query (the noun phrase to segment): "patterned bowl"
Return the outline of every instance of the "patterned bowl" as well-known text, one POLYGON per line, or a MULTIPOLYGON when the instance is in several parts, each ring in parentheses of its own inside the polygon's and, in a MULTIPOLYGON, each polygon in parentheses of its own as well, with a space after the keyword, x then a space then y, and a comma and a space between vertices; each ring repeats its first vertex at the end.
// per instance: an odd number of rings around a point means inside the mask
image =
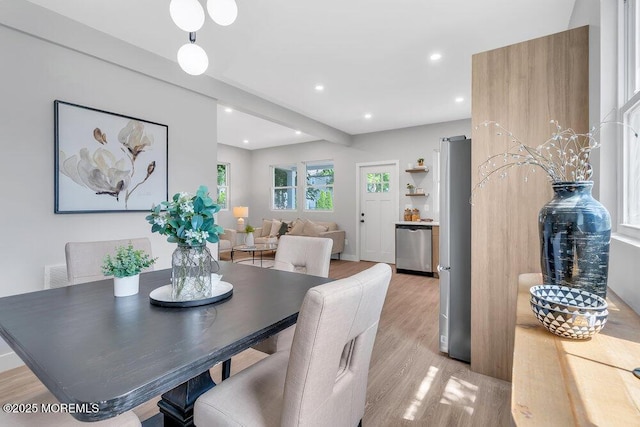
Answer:
POLYGON ((581 340, 590 338, 601 330, 606 323, 608 315, 606 300, 582 290, 552 285, 540 285, 531 288, 531 308, 537 319, 551 332, 562 337, 581 340))
POLYGON ((530 288, 531 303, 547 308, 557 310, 566 310, 570 312, 588 313, 597 314, 609 308, 606 300, 601 297, 581 289, 555 285, 538 285, 530 288))

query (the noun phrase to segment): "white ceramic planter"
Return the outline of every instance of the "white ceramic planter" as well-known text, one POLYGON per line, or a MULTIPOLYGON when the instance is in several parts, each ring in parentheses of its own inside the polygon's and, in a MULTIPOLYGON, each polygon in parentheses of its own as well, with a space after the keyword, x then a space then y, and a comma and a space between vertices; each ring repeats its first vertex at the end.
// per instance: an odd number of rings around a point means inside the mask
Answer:
POLYGON ((253 232, 250 232, 246 234, 245 243, 245 245, 250 246, 254 246, 254 236, 253 232))
POLYGON ((115 297, 123 297, 137 294, 139 291, 139 275, 130 276, 119 278, 114 277, 114 293, 115 297))

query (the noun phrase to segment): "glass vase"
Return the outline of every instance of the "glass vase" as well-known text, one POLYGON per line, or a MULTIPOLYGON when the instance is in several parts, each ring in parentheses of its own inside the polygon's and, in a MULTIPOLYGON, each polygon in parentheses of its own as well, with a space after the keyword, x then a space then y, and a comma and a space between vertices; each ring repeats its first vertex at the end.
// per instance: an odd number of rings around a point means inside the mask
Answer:
POLYGON ((611 224, 610 215, 604 206, 592 197, 591 193, 593 182, 589 181, 552 183, 554 198, 543 207, 539 214, 539 227, 541 246, 541 264, 544 283, 583 289, 606 299, 611 224))
POLYGON ((171 293, 173 301, 186 301, 202 299, 211 297, 212 293, 211 280, 211 274, 217 272, 218 266, 205 244, 199 245, 194 245, 178 244, 177 249, 173 252, 172 259, 172 284, 171 293))

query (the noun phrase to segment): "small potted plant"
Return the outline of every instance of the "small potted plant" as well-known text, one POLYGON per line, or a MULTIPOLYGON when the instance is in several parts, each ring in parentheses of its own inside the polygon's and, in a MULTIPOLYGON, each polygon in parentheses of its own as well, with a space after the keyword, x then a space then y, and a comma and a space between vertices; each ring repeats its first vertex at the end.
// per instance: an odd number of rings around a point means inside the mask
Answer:
POLYGON ((246 237, 245 240, 245 245, 248 246, 254 246, 254 235, 253 233, 255 230, 254 226, 248 225, 245 228, 246 237))
POLYGON ((119 297, 134 295, 139 292, 139 273, 144 269, 153 265, 157 258, 152 258, 142 250, 135 250, 131 242, 128 246, 120 246, 116 248, 116 252, 114 256, 107 254, 103 260, 102 271, 105 276, 114 276, 114 296, 119 297))
POLYGON ((409 193, 410 194, 414 194, 415 188, 415 186, 413 184, 409 183, 407 183, 406 187, 409 193))
POLYGON ((418 167, 423 167, 424 165, 424 158, 419 158, 418 157, 417 162, 418 167))

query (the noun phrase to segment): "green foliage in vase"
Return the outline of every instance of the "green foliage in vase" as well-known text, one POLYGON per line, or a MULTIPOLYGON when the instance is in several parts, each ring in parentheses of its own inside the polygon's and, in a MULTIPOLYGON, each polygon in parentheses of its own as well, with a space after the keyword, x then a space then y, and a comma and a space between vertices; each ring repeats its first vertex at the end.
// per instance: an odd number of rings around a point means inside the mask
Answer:
POLYGON ((246 233, 251 233, 255 231, 255 228, 254 227, 250 225, 246 225, 245 230, 246 233))
POLYGON ((219 241, 218 235, 224 232, 223 228, 215 223, 214 214, 220 210, 220 206, 214 203, 213 199, 210 197, 206 186, 199 186, 195 196, 183 192, 175 194, 171 200, 163 202, 153 207, 151 213, 145 218, 152 226, 152 232, 156 232, 162 235, 168 235, 167 242, 191 245, 201 245, 207 242, 215 243, 219 241))
POLYGON ((142 250, 135 250, 130 242, 128 246, 120 246, 116 248, 116 252, 114 256, 107 254, 103 260, 102 271, 106 276, 114 276, 118 278, 133 276, 138 274, 144 269, 149 267, 154 264, 157 258, 152 258, 142 250))

